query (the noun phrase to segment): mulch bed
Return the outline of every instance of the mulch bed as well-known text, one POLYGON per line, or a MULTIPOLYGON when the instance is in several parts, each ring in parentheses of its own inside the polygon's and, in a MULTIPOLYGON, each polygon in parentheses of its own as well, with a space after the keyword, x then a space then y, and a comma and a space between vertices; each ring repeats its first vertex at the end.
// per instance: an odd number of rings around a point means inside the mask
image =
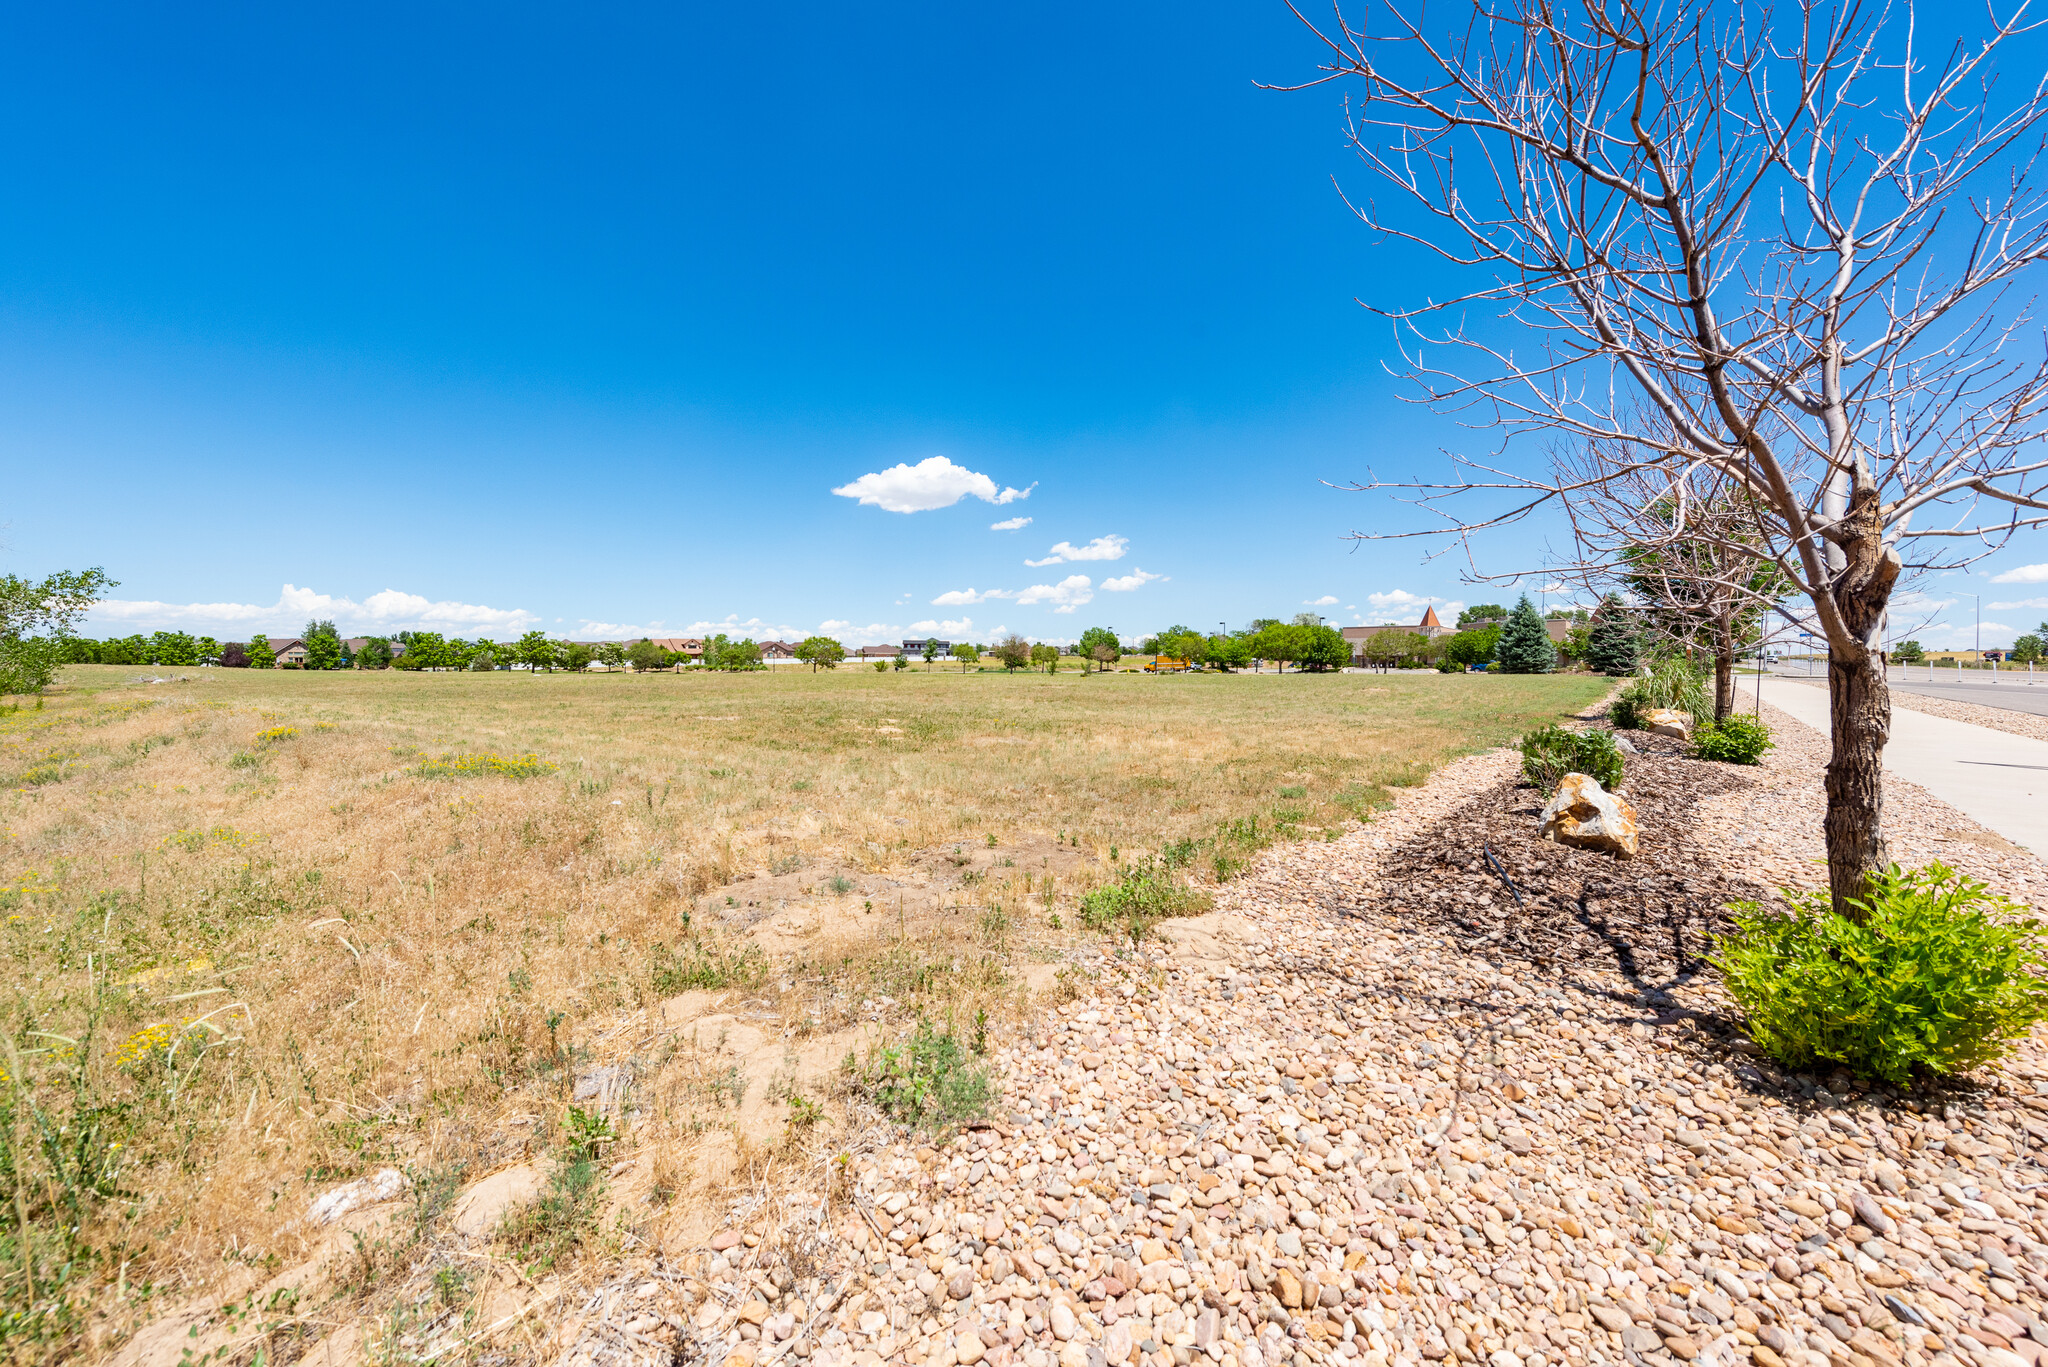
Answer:
POLYGON ((1537 822, 1549 793, 1517 780, 1480 793, 1427 833, 1390 852, 1381 862, 1389 890, 1386 907, 1418 929, 1446 936, 1475 952, 1497 952, 1548 964, 1609 958, 1654 1006, 1661 992, 1699 976, 1717 935, 1728 928, 1727 903, 1764 898, 1763 886, 1724 873, 1714 845, 1716 831, 1695 829, 1696 814, 1707 799, 1749 786, 1750 774, 1734 766, 1684 758, 1678 741, 1631 732, 1629 738, 1643 753, 1626 757, 1622 792, 1637 812, 1640 848, 1632 861, 1540 840, 1537 822))

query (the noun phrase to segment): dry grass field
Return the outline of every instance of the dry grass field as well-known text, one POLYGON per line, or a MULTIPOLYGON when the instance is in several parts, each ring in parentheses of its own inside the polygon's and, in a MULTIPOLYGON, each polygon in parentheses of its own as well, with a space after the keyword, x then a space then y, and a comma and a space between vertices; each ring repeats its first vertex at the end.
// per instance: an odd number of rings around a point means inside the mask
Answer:
POLYGON ((1369 816, 1391 786, 1591 703, 1605 681, 1580 677, 872 673, 603 676, 320 674, 76 667, 42 708, 0 716, 0 891, 9 973, 0 1146, 15 1206, 0 1216, 0 1359, 36 1362, 102 1354, 162 1310, 201 1294, 230 1299, 305 1258, 329 1231, 307 1217, 309 1200, 388 1166, 409 1176, 411 1231, 359 1240, 320 1313, 276 1314, 264 1351, 277 1362, 403 1271, 465 1180, 543 1155, 585 1151, 614 1160, 493 1227, 504 1258, 537 1277, 643 1244, 700 1235, 702 1195, 756 1176, 803 1136, 829 1136, 862 1105, 845 1072, 925 1019, 964 1042, 1002 1029, 1119 942, 1081 925, 1081 898, 1164 855, 1188 905, 1270 839, 1312 839, 1369 816))

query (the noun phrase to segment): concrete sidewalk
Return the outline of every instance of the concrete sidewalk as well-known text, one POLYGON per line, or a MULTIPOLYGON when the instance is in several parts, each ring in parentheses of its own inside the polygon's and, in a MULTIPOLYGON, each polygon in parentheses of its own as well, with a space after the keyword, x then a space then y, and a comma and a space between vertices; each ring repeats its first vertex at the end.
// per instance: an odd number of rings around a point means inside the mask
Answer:
MULTIPOLYGON (((1923 788, 2012 842, 2048 858, 2048 742, 1894 707, 1889 742, 1883 755, 1884 769, 1923 788)), ((1828 697, 1823 687, 1767 678, 1762 685, 1762 699, 1826 736, 1830 733, 1828 697)), ((1746 680, 1746 691, 1756 688, 1755 680, 1746 680)))

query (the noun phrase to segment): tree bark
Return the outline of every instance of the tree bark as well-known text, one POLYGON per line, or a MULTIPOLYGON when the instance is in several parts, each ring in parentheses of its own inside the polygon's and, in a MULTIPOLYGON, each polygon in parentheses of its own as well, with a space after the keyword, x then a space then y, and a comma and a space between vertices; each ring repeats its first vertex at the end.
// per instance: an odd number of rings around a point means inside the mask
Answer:
POLYGON ((1853 902, 1867 895, 1869 879, 1890 863, 1883 827, 1882 753, 1889 736, 1890 707, 1888 686, 1873 643, 1902 564, 1896 552, 1883 544, 1875 490, 1859 480, 1842 527, 1846 563, 1830 592, 1852 639, 1830 639, 1829 678, 1832 755, 1826 771, 1827 809, 1824 824, 1832 904, 1835 913, 1860 922, 1865 915, 1853 902))
POLYGON ((1724 722, 1734 712, 1734 683, 1732 650, 1724 643, 1717 648, 1715 660, 1715 682, 1714 719, 1716 723, 1724 722))
POLYGON ((1850 903, 1866 894, 1869 876, 1890 863, 1883 828, 1882 752, 1889 735, 1890 705, 1887 683, 1871 652, 1864 650, 1860 659, 1844 659, 1832 650, 1828 667, 1833 751, 1826 773, 1827 810, 1824 824, 1832 900, 1836 913, 1861 922, 1863 912, 1850 903))

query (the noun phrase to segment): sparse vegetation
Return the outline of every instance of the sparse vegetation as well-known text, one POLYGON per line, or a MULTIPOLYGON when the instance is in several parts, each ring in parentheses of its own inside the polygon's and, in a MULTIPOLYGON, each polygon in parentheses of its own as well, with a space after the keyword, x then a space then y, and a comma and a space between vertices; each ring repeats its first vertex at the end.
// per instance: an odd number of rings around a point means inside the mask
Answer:
MULTIPOLYGON (((521 674, 458 672, 217 670, 187 684, 140 685, 129 667, 68 667, 42 710, 0 715, 0 789, 38 788, 12 796, 0 861, 0 944, 14 967, 5 1131, 27 1197, 36 1297, 22 1279, 18 1219, 0 1222, 1 1355, 70 1360, 85 1323, 64 1306, 105 1303, 123 1277, 132 1314, 151 1304, 146 1287, 205 1284, 244 1249, 269 1257, 321 1193, 389 1166, 423 1175, 478 1173, 542 1159, 581 1079, 645 1036, 604 1044, 605 1024, 694 992, 734 1017, 734 1040, 961 1021, 958 1051, 970 1061, 1044 1001, 1026 986, 1035 965, 1058 964, 1044 993, 1069 998, 1086 979, 1070 964, 1083 898, 1106 885, 1118 934, 1200 894, 1272 841, 1338 830, 1443 759, 1591 702, 1599 684, 1565 678, 1485 681, 1198 674, 1169 680, 1043 672, 521 674), (856 888, 942 850, 948 895, 909 909, 856 888), (72 1178, 103 1171, 148 1201, 106 1198, 44 1169, 42 1124, 65 1132, 72 1178), (808 938, 762 941, 756 926, 805 894, 819 898, 808 938), (854 885, 835 903, 822 888, 833 876, 854 885), (1166 890, 1129 878, 1149 861, 1166 890), (788 879, 763 898, 754 877, 788 879)), ((768 1117, 777 1143, 792 1112, 756 1063, 670 1037, 649 1049, 651 1112, 603 1111, 622 1142, 686 1156, 657 1162, 664 1203, 692 1184, 687 1153, 768 1117)), ((545 1201, 512 1233, 528 1265, 584 1258, 611 1198, 558 1149, 545 1201)), ((416 1294, 434 1300, 433 1267, 398 1236, 366 1245, 350 1295, 391 1298, 417 1264, 416 1294)), ((918 1093, 916 1048, 895 1092, 918 1093)))
POLYGON ((920 1018, 911 1037, 897 1044, 877 1047, 857 1072, 861 1084, 882 1112, 899 1123, 928 1131, 947 1132, 983 1115, 994 1096, 993 1087, 984 1068, 974 1062, 951 1033, 938 1030, 928 1019, 920 1018))

